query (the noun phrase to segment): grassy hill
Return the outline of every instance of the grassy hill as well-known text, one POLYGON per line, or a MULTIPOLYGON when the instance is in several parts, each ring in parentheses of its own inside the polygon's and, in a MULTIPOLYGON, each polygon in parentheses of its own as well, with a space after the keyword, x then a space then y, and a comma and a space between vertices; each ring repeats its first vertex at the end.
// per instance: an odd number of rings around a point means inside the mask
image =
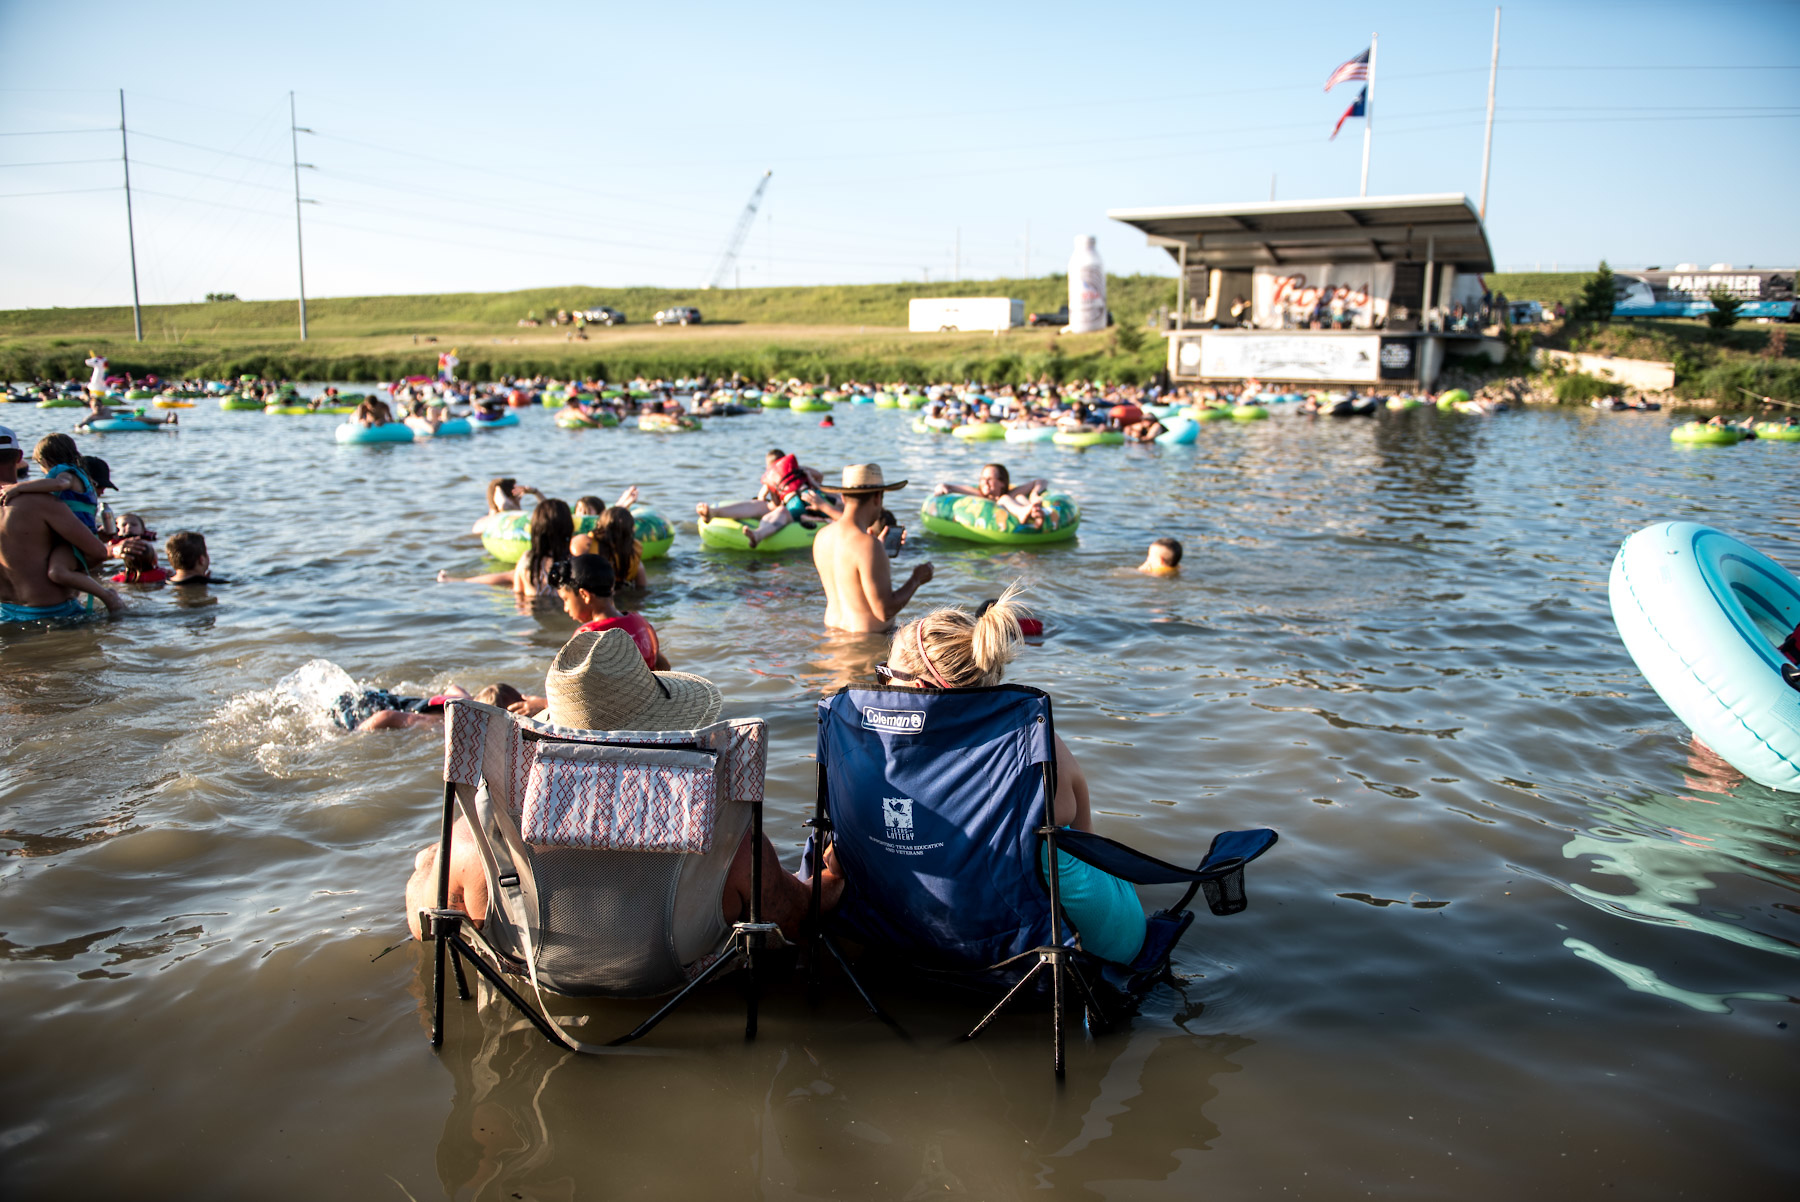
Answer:
MULTIPOLYGON (((923 296, 1007 296, 1023 299, 1027 310, 1057 308, 1068 296, 1065 277, 1052 276, 942 284, 911 283, 728 290, 560 287, 511 292, 319 299, 308 302, 309 341, 299 342, 295 301, 220 302, 144 307, 145 343, 134 342, 129 307, 0 311, 0 379, 83 375, 80 363, 93 348, 127 372, 228 377, 245 372, 308 379, 378 379, 433 371, 438 351, 453 344, 476 380, 506 374, 587 374, 621 379, 636 374, 787 374, 891 379, 982 375, 1077 370, 1068 360, 1100 352, 1110 366, 1136 375, 1140 361, 1153 371, 1161 353, 1160 339, 1137 337, 1151 311, 1176 299, 1173 279, 1151 276, 1111 277, 1108 302, 1125 333, 1056 341, 1050 333, 915 335, 905 333, 908 300, 923 296), (624 311, 630 325, 590 331, 586 341, 570 341, 566 329, 518 327, 520 318, 605 304, 624 311), (649 325, 655 310, 678 304, 701 308, 706 324, 690 330, 649 325)), ((1108 369, 1096 359, 1082 368, 1108 369)))

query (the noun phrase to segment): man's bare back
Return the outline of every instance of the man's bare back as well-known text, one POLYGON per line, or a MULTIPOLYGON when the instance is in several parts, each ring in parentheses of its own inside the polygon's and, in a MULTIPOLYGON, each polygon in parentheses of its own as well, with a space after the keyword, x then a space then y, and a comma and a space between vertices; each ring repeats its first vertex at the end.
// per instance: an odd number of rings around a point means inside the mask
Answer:
POLYGON ((882 504, 879 493, 845 493, 843 515, 817 532, 813 546, 813 558, 827 597, 826 626, 855 634, 888 631, 917 588, 933 578, 933 566, 928 563, 919 565, 899 589, 892 586, 888 556, 880 540, 868 528, 880 520, 882 504))
POLYGON ((66 505, 47 495, 21 495, 0 506, 0 601, 22 606, 41 607, 54 606, 69 600, 74 593, 48 580, 49 553, 61 542, 67 542, 91 564, 97 565, 105 559, 106 549, 94 533, 88 530, 66 505))

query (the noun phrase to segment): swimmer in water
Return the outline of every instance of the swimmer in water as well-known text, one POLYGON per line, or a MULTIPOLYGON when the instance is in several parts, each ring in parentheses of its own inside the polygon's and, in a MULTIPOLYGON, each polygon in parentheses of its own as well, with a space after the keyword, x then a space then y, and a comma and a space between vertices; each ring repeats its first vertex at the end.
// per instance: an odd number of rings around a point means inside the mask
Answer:
POLYGON ((1169 537, 1161 537, 1153 541, 1149 546, 1145 560, 1136 570, 1151 575, 1173 575, 1178 573, 1183 551, 1181 543, 1176 539, 1169 537))

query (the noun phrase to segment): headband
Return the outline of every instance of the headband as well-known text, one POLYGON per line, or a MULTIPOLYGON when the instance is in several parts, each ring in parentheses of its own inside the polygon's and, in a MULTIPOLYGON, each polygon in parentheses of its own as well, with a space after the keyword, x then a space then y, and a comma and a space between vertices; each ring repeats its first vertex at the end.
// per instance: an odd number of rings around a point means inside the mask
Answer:
POLYGON ((920 658, 940 688, 948 689, 952 687, 945 680, 932 662, 924 645, 922 630, 922 620, 913 623, 914 642, 920 658))

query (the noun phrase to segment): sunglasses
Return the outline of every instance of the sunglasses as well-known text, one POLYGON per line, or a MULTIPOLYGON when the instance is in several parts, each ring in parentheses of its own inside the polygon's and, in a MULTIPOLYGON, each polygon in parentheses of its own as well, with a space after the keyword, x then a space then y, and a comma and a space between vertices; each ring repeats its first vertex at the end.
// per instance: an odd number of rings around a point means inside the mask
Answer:
POLYGON ((886 661, 875 663, 874 668, 878 681, 883 684, 891 684, 897 682, 910 686, 935 691, 937 686, 921 677, 894 669, 886 661))

